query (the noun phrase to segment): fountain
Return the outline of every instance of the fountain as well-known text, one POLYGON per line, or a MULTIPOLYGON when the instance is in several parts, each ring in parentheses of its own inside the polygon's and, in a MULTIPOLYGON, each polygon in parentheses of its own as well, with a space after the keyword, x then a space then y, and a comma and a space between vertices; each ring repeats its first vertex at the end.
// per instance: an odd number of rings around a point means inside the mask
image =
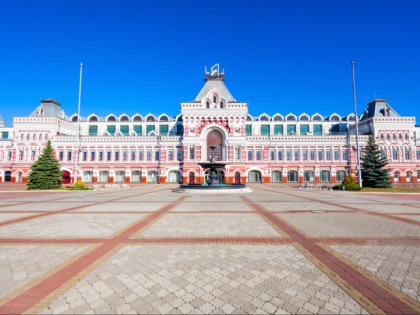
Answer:
POLYGON ((218 147, 214 146, 210 146, 211 154, 210 158, 208 162, 202 162, 198 163, 201 167, 210 169, 208 177, 206 183, 202 184, 183 184, 179 187, 183 189, 204 190, 212 190, 221 191, 219 190, 226 191, 233 190, 237 191, 242 190, 247 190, 248 188, 243 184, 227 184, 221 181, 217 172, 217 170, 221 169, 225 167, 227 163, 221 162, 216 161, 215 150, 218 147))

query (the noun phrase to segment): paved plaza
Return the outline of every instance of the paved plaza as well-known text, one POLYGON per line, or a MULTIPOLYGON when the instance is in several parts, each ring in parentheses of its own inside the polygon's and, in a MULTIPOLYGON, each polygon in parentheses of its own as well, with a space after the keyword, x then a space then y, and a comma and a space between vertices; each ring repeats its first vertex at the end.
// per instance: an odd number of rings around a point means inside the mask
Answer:
POLYGON ((176 186, 145 184, 126 190, 114 191, 0 192, 0 314, 32 313, 51 314, 276 314, 369 314, 420 314, 420 194, 388 194, 306 190, 275 184, 251 185, 251 193, 205 194, 174 191, 176 186))

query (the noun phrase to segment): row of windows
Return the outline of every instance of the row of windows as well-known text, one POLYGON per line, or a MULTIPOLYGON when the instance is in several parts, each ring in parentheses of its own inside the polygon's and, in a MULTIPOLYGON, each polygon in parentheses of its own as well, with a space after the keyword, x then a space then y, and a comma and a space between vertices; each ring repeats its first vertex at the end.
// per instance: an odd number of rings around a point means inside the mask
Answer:
MULTIPOLYGON (((400 159, 400 153, 401 151, 404 155, 404 159, 407 160, 411 160, 412 156, 412 153, 410 148, 405 148, 400 150, 399 148, 392 148, 391 155, 391 160, 396 161, 400 159)), ((381 157, 384 158, 388 158, 387 150, 383 149, 381 151, 381 157)), ((417 161, 418 160, 420 160, 420 149, 417 149, 416 154, 417 161)))
MULTIPOLYGON (((247 121, 257 120, 260 121, 297 121, 297 120, 302 121, 324 121, 323 117, 317 114, 313 115, 312 118, 305 114, 303 114, 298 117, 297 116, 293 114, 289 114, 284 118, 280 115, 276 115, 271 118, 267 115, 263 115, 258 118, 259 119, 254 118, 249 115, 247 117, 247 121)), ((337 115, 332 115, 329 117, 329 121, 340 121, 341 117, 337 115)), ((353 121, 355 120, 355 116, 351 114, 351 115, 347 116, 347 120, 349 121, 353 121)))
MULTIPOLYGON (((325 161, 323 160, 331 161, 333 158, 336 162, 340 160, 340 154, 342 162, 348 160, 348 151, 341 151, 341 155, 339 150, 317 150, 295 150, 277 151, 277 153, 273 150, 269 152, 269 157, 268 157, 270 161, 302 161, 316 161, 325 161)), ((255 161, 260 161, 263 159, 262 154, 262 150, 248 150, 247 155, 247 160, 250 161, 257 160, 255 161)))
MULTIPOLYGON (((160 150, 147 150, 145 153, 143 150, 137 151, 91 151, 89 152, 85 151, 81 152, 80 161, 140 161, 160 161, 160 150)), ((65 156, 67 161, 72 161, 73 153, 72 151, 67 151, 66 153, 63 151, 58 151, 58 161, 64 161, 65 156)), ((173 150, 167 150, 167 161, 174 161, 175 155, 174 157, 175 151, 173 150)), ((183 153, 182 150, 176 150, 176 155, 177 161, 182 161, 183 157, 183 153)))
MULTIPOLYGON (((31 139, 35 141, 37 139, 41 141, 44 140, 48 140, 48 134, 43 135, 41 132, 39 135, 35 134, 34 133, 31 137, 31 134, 27 134, 26 136, 26 140, 31 140, 31 139)), ((20 140, 25 140, 25 134, 22 133, 20 137, 20 140)))
MULTIPOLYGON (((107 125, 106 132, 110 135, 114 135, 118 134, 123 135, 128 135, 133 132, 139 135, 143 135, 143 126, 139 125, 133 125, 131 129, 129 125, 122 125, 118 126, 118 132, 116 125, 107 125)), ((90 125, 88 129, 88 136, 94 136, 98 135, 98 125, 90 125)), ((167 135, 169 132, 169 125, 159 125, 159 135, 167 135)), ((147 125, 145 130, 147 136, 152 132, 156 131, 155 125, 147 125)), ((176 135, 183 135, 183 125, 176 125, 176 130, 174 130, 176 135)))
MULTIPOLYGON (((306 135, 310 134, 317 135, 323 135, 322 125, 313 125, 311 130, 310 125, 303 124, 299 126, 299 135, 306 135)), ((297 125, 286 125, 286 133, 284 133, 284 125, 274 125, 272 129, 273 129, 273 135, 284 135, 282 134, 290 135, 294 135, 298 134, 297 125)), ((345 126, 341 126, 339 124, 331 126, 330 131, 331 134, 343 132, 347 132, 347 128, 345 126)), ((271 125, 260 125, 260 134, 263 136, 271 136, 271 125)), ((252 136, 252 125, 247 124, 245 127, 246 136, 252 136)))
MULTIPOLYGON (((121 116, 118 120, 117 116, 111 115, 105 120, 108 122, 116 122, 118 121, 127 122, 131 121, 129 117, 125 115, 121 116)), ((154 116, 151 115, 146 117, 145 121, 148 122, 154 122, 156 121, 165 122, 169 121, 169 118, 165 115, 161 117, 157 120, 154 116)), ((132 118, 132 121, 138 122, 142 122, 143 120, 142 116, 137 115, 132 118)), ((94 115, 89 117, 88 121, 91 122, 98 122, 99 120, 97 116, 94 115)), ((78 119, 77 115, 73 115, 71 119, 72 122, 76 122, 79 120, 78 119)))
MULTIPOLYGON (((386 134, 386 136, 383 134, 380 135, 380 140, 383 141, 385 141, 385 136, 386 138, 386 140, 389 141, 391 140, 391 136, 390 134, 386 134)), ((395 141, 397 140, 397 136, 394 132, 392 135, 392 140, 395 141)), ((404 140, 407 141, 409 140, 409 136, 406 132, 404 135, 404 140)), ((398 140, 402 141, 403 140, 403 136, 400 132, 400 134, 398 134, 398 140)))
MULTIPOLYGON (((261 182, 261 173, 258 171, 251 171, 248 175, 248 182, 261 182)), ((315 172, 312 170, 306 170, 303 174, 303 178, 304 182, 315 182, 315 172)), ((287 182, 298 182, 299 178, 298 171, 294 170, 287 171, 287 182)), ((328 170, 321 170, 319 176, 320 182, 331 182, 331 172, 328 170)), ((283 182, 283 171, 273 171, 271 178, 272 182, 283 182)), ((336 181, 339 182, 343 181, 346 174, 345 170, 340 170, 336 172, 336 181)))

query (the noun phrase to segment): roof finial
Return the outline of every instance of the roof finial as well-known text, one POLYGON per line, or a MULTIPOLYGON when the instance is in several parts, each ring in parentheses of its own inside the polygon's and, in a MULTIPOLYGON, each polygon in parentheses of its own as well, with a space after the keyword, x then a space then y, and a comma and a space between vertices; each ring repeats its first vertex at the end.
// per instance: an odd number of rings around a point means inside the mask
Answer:
POLYGON ((216 63, 210 69, 210 71, 211 72, 207 71, 207 67, 205 65, 205 70, 206 80, 212 78, 224 78, 224 68, 220 74, 220 64, 216 63))

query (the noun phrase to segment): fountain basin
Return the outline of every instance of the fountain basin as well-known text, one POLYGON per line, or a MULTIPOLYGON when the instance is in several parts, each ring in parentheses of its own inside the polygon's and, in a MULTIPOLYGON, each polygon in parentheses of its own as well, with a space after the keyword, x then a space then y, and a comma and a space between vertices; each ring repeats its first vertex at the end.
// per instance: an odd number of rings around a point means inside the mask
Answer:
POLYGON ((250 188, 243 184, 217 184, 213 185, 203 184, 181 184, 179 189, 182 189, 186 191, 198 193, 243 193, 252 191, 250 188))

